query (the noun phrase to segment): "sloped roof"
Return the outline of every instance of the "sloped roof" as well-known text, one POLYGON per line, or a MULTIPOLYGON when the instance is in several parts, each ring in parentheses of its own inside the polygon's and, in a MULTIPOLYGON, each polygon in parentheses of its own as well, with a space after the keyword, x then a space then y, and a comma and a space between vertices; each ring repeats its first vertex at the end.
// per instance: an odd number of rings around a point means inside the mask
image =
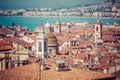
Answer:
POLYGON ((0 51, 3 51, 12 50, 12 46, 1 46, 0 49, 0 51))
MULTIPOLYGON (((40 75, 39 73, 39 68, 40 68, 38 64, 36 63, 31 63, 33 64, 26 65, 19 67, 6 70, 0 71, 0 80, 38 80, 39 78, 39 76, 41 76, 41 79, 39 80, 92 80, 100 78, 108 78, 112 78, 113 76, 109 74, 99 73, 101 72, 89 71, 85 71, 77 69, 70 68, 72 69, 69 71, 63 72, 59 72, 55 71, 55 65, 52 65, 52 67, 50 67, 50 69, 46 71, 42 71, 40 75)), ((109 80, 111 79, 107 79, 109 80)))
MULTIPOLYGON (((54 67, 55 66, 51 67, 52 68, 46 71, 43 71, 42 76, 42 80, 94 80, 100 78, 104 78, 113 77, 109 74, 106 74, 98 72, 92 71, 85 71, 73 68, 69 70, 71 71, 61 72, 59 72, 55 71, 54 67)), ((112 79, 107 79, 110 80, 112 79)))
POLYGON ((56 25, 61 25, 61 24, 60 20, 57 20, 56 23, 56 25))
POLYGON ((0 27, 0 32, 6 34, 13 34, 15 32, 6 27, 2 27, 1 29, 0 27))
POLYGON ((38 37, 34 34, 29 34, 31 35, 27 35, 27 37, 32 38, 30 39, 36 40, 36 37, 38 37))
POLYGON ((34 63, 32 64, 31 64, 19 67, 6 70, 2 71, 0 71, 0 80, 38 80, 39 69, 39 65, 35 63, 34 63))

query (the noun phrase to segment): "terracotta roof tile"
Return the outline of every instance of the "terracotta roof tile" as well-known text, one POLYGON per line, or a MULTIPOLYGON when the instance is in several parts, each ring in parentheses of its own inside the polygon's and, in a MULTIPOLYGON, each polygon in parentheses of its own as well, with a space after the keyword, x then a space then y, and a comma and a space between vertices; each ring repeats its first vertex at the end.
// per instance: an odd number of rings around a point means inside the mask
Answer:
POLYGON ((64 55, 68 53, 68 50, 66 49, 62 50, 59 50, 59 54, 64 55))
POLYGON ((22 46, 23 44, 23 47, 28 48, 26 47, 31 47, 35 45, 35 43, 31 43, 23 42, 22 46))
POLYGON ((35 63, 34 63, 32 64, 31 64, 19 67, 6 70, 2 71, 0 71, 0 80, 38 80, 39 69, 39 65, 35 63))
POLYGON ((89 71, 85 71, 73 68, 72 67, 69 71, 61 72, 55 71, 55 65, 53 65, 46 71, 42 71, 40 75, 39 72, 39 68, 40 68, 38 64, 35 63, 31 64, 19 67, 6 70, 2 71, 0 71, 0 80, 38 80, 40 76, 42 80, 53 80, 51 79, 55 80, 53 79, 60 80, 74 80, 72 79, 77 80, 91 80, 101 78, 112 78, 113 76, 109 74, 99 73, 101 72, 89 71))
POLYGON ((12 46, 1 46, 0 49, 0 51, 5 51, 12 50, 12 46))
POLYGON ((86 59, 84 58, 88 55, 82 53, 78 54, 75 58, 78 59, 86 59))
POLYGON ((15 32, 6 27, 2 27, 1 29, 0 27, 0 32, 7 34, 13 34, 15 32))
POLYGON ((36 37, 38 37, 34 34, 29 34, 31 35, 27 35, 27 37, 32 38, 30 39, 36 40, 36 37))
POLYGON ((91 80, 101 78, 111 77, 111 75, 110 74, 106 74, 98 72, 89 71, 85 71, 77 69, 72 69, 74 68, 70 69, 70 71, 63 72, 59 72, 55 71, 55 70, 52 66, 51 69, 47 70, 48 71, 43 71, 42 75, 42 79, 45 80, 51 80, 49 79, 54 80, 54 79, 59 80, 91 80))
POLYGON ((28 59, 30 63, 34 63, 38 61, 40 58, 36 58, 32 57, 34 58, 31 57, 29 58, 28 59))
POLYGON ((101 48, 100 52, 103 54, 103 53, 107 53, 109 51, 105 48, 101 48))
POLYGON ((83 41, 85 42, 81 42, 79 45, 80 47, 84 47, 89 44, 94 44, 94 41, 83 41))

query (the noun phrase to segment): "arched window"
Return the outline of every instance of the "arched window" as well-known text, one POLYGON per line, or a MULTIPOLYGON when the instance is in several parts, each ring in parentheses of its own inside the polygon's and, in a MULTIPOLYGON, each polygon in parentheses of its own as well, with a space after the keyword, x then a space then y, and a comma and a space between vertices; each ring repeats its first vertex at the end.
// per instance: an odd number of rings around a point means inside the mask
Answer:
POLYGON ((47 42, 44 42, 44 51, 47 51, 47 42))
POLYGON ((98 31, 98 25, 96 28, 96 31, 98 31))
POLYGON ((41 42, 38 43, 39 45, 38 49, 41 53, 42 49, 42 43, 41 42))

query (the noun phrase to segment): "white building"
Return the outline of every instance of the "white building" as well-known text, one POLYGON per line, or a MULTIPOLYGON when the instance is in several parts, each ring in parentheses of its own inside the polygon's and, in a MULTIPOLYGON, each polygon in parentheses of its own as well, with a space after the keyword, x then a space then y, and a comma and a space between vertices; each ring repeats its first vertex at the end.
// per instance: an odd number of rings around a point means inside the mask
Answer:
POLYGON ((40 30, 38 36, 36 40, 36 57, 40 57, 44 58, 48 57, 48 39, 44 33, 44 31, 42 30, 40 30))

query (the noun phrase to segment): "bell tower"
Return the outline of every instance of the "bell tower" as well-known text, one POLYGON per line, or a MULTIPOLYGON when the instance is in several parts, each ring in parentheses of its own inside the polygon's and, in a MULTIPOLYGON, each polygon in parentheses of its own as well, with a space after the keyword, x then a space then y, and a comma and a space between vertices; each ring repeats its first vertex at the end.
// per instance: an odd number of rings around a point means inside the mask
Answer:
POLYGON ((56 22, 56 26, 55 31, 61 33, 61 24, 60 20, 57 20, 56 22))
POLYGON ((95 31, 94 36, 94 42, 97 43, 98 43, 102 41, 102 26, 103 26, 99 19, 98 20, 96 24, 95 23, 94 33, 95 31))
POLYGON ((40 30, 36 40, 36 57, 38 57, 47 58, 48 56, 48 39, 45 34, 43 30, 40 30))

